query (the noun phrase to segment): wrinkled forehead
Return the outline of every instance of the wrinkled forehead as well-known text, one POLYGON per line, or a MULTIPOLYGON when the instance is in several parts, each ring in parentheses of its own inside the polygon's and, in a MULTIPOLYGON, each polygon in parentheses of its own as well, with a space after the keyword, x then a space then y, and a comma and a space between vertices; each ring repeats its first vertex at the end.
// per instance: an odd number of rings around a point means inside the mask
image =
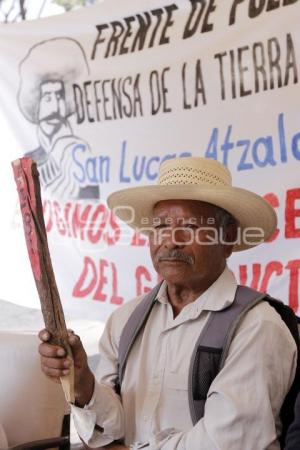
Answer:
POLYGON ((176 218, 191 218, 195 219, 200 218, 206 218, 215 217, 216 208, 214 205, 204 202, 192 200, 175 200, 163 200, 158 202, 154 205, 153 212, 153 217, 154 219, 171 217, 176 218))

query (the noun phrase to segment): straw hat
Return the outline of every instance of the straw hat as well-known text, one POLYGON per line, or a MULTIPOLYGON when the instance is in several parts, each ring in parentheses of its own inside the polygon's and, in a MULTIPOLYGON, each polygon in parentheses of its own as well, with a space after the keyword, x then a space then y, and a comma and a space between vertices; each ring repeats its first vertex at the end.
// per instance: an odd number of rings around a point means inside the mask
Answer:
POLYGON ((231 174, 227 168, 215 160, 198 157, 188 157, 168 160, 161 164, 158 184, 124 189, 113 193, 107 198, 108 205, 122 221, 126 222, 129 226, 142 232, 146 225, 150 225, 154 207, 157 202, 164 200, 179 200, 184 199, 205 202, 218 206, 229 212, 238 222, 241 234, 249 227, 262 228, 264 237, 247 237, 247 243, 243 239, 235 245, 234 251, 246 250, 268 239, 276 229, 277 219, 274 209, 261 197, 254 193, 242 188, 232 187, 231 174))

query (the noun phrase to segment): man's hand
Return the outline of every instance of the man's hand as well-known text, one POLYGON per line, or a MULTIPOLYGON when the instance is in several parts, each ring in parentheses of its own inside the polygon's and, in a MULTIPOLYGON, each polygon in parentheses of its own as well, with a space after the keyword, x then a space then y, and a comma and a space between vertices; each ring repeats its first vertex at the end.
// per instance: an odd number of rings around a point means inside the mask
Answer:
MULTIPOLYGON (((74 361, 75 387, 75 396, 76 402, 79 406, 83 406, 89 402, 92 396, 94 388, 94 377, 87 363, 87 356, 81 342, 80 338, 71 331, 68 332, 69 339, 69 343, 71 347, 74 361)), ((59 381, 60 377, 68 375, 70 371, 71 361, 66 355, 66 351, 62 347, 48 343, 51 337, 49 332, 45 329, 39 332, 39 337, 42 342, 39 347, 39 351, 41 358, 41 367, 43 372, 54 381, 59 381)))

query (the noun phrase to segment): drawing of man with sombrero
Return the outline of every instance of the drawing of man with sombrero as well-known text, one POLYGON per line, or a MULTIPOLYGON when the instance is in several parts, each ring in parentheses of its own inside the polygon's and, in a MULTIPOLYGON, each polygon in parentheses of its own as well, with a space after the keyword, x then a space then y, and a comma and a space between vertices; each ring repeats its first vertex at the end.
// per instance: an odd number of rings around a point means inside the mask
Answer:
POLYGON ((37 135, 39 146, 25 155, 34 159, 38 165, 42 187, 49 194, 61 199, 92 198, 99 198, 99 188, 98 184, 92 185, 89 181, 88 185, 80 184, 73 174, 74 161, 72 155, 74 150, 79 146, 83 154, 91 154, 89 144, 82 139, 74 135, 69 119, 75 110, 75 106, 72 93, 72 83, 79 77, 89 74, 89 68, 84 51, 78 42, 70 38, 54 38, 39 43, 31 48, 19 65, 20 79, 18 98, 19 108, 26 119, 37 126, 37 135))

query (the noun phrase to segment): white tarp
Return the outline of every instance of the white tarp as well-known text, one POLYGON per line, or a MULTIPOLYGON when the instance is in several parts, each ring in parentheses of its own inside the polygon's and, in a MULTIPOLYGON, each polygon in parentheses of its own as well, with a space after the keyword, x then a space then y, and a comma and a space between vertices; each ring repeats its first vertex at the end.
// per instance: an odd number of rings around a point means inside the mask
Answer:
POLYGON ((229 263, 239 282, 271 293, 298 309, 300 261, 299 247, 300 227, 300 146, 299 95, 300 57, 299 2, 295 0, 213 0, 205 1, 187 0, 167 1, 107 0, 98 5, 52 18, 0 27, 0 87, 1 109, 18 143, 18 152, 1 148, 2 216, 0 234, 2 252, 0 298, 36 306, 37 299, 24 242, 10 162, 15 156, 30 155, 38 162, 43 191, 45 219, 56 276, 65 308, 80 312, 81 317, 104 320, 116 306, 154 285, 158 279, 151 264, 145 239, 135 236, 110 214, 106 206, 106 195, 117 189, 156 182, 159 166, 166 158, 189 155, 215 158, 229 167, 235 184, 266 196, 278 213, 279 227, 271 243, 233 256, 229 263))

